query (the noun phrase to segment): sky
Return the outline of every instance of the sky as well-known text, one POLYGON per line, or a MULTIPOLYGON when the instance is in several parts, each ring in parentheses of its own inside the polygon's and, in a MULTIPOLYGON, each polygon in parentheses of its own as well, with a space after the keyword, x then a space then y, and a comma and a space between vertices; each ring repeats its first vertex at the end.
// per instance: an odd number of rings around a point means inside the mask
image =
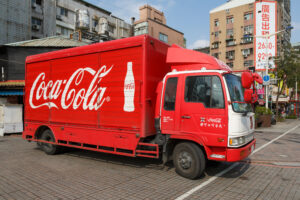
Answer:
MULTIPOLYGON (((139 7, 145 4, 148 4, 164 12, 165 18, 166 16, 167 25, 183 33, 187 41, 187 48, 191 49, 209 46, 209 11, 227 2, 225 0, 85 0, 87 1, 109 11, 114 15, 130 23, 132 16, 137 20, 139 19, 139 7)), ((291 0, 291 19, 293 28, 292 33, 291 43, 300 42, 300 14, 299 10, 300 6, 300 0, 291 0)))

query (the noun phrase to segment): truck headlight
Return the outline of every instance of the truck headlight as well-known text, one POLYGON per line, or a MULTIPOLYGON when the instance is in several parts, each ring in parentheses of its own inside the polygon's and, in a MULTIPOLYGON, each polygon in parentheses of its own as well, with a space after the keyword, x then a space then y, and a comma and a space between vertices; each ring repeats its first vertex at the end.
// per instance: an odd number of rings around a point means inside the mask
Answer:
POLYGON ((241 136, 241 137, 230 138, 229 141, 229 145, 232 146, 240 146, 244 144, 245 144, 245 136, 241 136))

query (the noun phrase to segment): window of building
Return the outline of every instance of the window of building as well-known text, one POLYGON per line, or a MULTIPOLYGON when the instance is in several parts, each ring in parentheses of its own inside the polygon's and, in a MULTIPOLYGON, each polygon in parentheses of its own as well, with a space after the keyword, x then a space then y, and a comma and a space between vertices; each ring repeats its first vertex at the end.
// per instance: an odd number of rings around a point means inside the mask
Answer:
POLYGON ((57 35, 61 35, 70 36, 70 35, 73 31, 74 30, 64 27, 60 26, 56 26, 56 33, 57 35))
POLYGON ((245 26, 244 29, 244 34, 248 35, 246 34, 252 34, 253 32, 253 25, 248 25, 250 26, 245 26))
POLYGON ((248 61, 244 61, 244 67, 252 67, 253 65, 253 60, 246 60, 248 61))
POLYGON ((219 48, 219 42, 217 41, 218 42, 213 42, 212 45, 212 49, 216 49, 219 48))
POLYGON ((250 56, 248 55, 253 54, 253 48, 250 48, 246 49, 242 49, 242 55, 245 57, 250 56))
POLYGON ((227 17, 226 19, 226 23, 229 24, 235 23, 234 22, 234 17, 232 15, 231 17, 227 17))
POLYGON ((201 103, 206 107, 209 108, 224 108, 224 97, 221 82, 219 77, 215 76, 190 76, 186 78, 185 87, 185 94, 184 98, 186 102, 201 103))
POLYGON ((95 19, 92 19, 92 26, 93 28, 97 27, 99 20, 95 19))
POLYGON ((253 19, 253 13, 252 12, 250 13, 245 13, 244 16, 244 20, 248 20, 253 19))
POLYGON ((144 23, 140 23, 134 26, 134 34, 135 36, 144 34, 148 34, 148 22, 142 22, 144 23))
POLYGON ((218 27, 219 25, 219 20, 215 20, 214 23, 215 27, 218 27))
POLYGON ((241 43, 243 44, 252 43, 253 41, 253 37, 244 37, 243 39, 242 37, 241 43))
POLYGON ((42 22, 42 20, 41 19, 33 18, 32 19, 32 25, 37 25, 41 26, 42 22))
POLYGON ((228 46, 232 46, 236 45, 236 43, 234 39, 228 39, 227 38, 226 43, 227 48, 228 46))
POLYGON ((168 36, 162 33, 159 33, 159 39, 164 42, 168 43, 168 36))
POLYGON ((216 58, 219 58, 219 53, 217 52, 218 53, 213 53, 212 56, 216 58))
POLYGON ((214 36, 217 37, 219 36, 219 31, 215 31, 217 32, 214 32, 214 36))
POLYGON ((116 32, 115 31, 115 26, 114 26, 110 24, 108 24, 108 31, 112 33, 116 32))
POLYGON ((68 17, 68 10, 65 8, 61 7, 57 7, 57 14, 60 15, 67 17, 68 17))
POLYGON ((226 54, 226 58, 229 59, 234 59, 235 55, 235 51, 233 50, 231 51, 227 51, 226 54))
POLYGON ((227 36, 233 36, 234 32, 233 29, 227 29, 226 32, 227 36))
POLYGON ((178 78, 177 77, 173 77, 168 79, 166 85, 164 101, 164 109, 167 110, 175 110, 176 95, 177 87, 178 78))
POLYGON ((233 62, 229 62, 227 63, 226 64, 231 68, 233 68, 233 62))
POLYGON ((38 5, 42 5, 42 0, 32 0, 32 4, 34 4, 34 3, 38 5))

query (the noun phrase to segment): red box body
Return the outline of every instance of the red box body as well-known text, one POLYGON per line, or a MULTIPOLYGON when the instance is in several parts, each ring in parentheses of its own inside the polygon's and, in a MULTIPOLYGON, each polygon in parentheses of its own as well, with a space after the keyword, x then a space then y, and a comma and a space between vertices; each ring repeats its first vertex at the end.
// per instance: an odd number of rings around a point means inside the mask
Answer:
POLYGON ((146 35, 74 48, 31 56, 26 59, 25 92, 25 130, 23 134, 23 138, 35 138, 35 133, 40 126, 45 125, 51 128, 57 141, 71 142, 76 143, 134 150, 138 142, 142 138, 155 134, 154 121, 156 95, 155 91, 158 83, 171 68, 165 64, 168 45, 146 35), (129 111, 124 108, 126 96, 134 102, 129 111), (131 80, 130 85, 125 79, 130 70, 127 65, 132 65, 131 80), (128 94, 125 90, 131 90, 128 94))

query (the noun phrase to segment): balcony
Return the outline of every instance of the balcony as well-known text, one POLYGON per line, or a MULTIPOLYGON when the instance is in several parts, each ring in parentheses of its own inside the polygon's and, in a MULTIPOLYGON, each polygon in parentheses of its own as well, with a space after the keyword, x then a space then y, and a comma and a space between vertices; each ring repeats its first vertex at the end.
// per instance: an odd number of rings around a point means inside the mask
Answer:
POLYGON ((236 42, 234 38, 229 38, 231 39, 226 39, 226 47, 235 46, 236 44, 236 42))
POLYGON ((250 35, 244 35, 243 39, 242 37, 241 40, 240 44, 246 44, 253 43, 253 37, 250 35))

